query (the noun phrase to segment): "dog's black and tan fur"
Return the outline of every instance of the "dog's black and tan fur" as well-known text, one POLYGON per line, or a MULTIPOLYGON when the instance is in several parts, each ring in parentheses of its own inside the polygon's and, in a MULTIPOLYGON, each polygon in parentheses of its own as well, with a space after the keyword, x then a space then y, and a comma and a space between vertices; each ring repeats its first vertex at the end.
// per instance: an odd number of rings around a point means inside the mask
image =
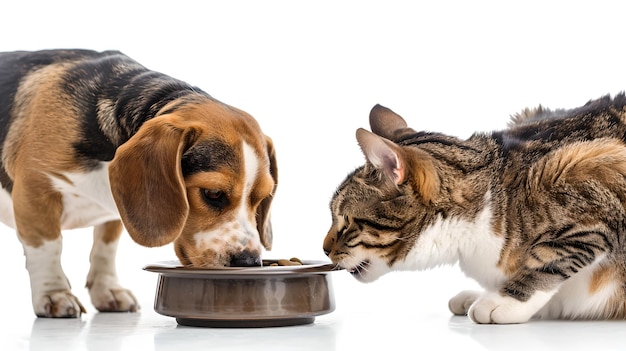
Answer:
POLYGON ((262 133, 257 122, 246 113, 216 100, 203 91, 184 82, 148 69, 118 51, 97 52, 85 50, 49 50, 36 52, 0 52, 0 148, 2 159, 0 166, 0 220, 16 229, 25 251, 26 265, 30 275, 34 310, 39 317, 76 317, 85 309, 71 293, 69 284, 60 266, 61 230, 94 225, 94 241, 87 284, 93 304, 99 311, 135 311, 138 305, 132 293, 118 285, 114 264, 115 249, 124 225, 133 239, 143 246, 158 246, 172 242, 182 264, 201 266, 259 264, 262 247, 270 248, 272 237, 269 222, 269 207, 277 183, 277 170, 272 141, 262 133))

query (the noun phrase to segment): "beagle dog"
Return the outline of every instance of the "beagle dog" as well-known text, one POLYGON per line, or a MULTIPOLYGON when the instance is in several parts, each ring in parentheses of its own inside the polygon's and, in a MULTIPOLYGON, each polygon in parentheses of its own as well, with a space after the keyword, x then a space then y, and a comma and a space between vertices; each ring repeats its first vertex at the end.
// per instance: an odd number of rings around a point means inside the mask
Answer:
POLYGON ((85 309, 74 295, 61 266, 62 229, 93 227, 93 242, 86 285, 93 304, 98 311, 136 311, 139 306, 133 293, 119 285, 114 262, 118 240, 124 228, 136 243, 147 247, 161 246, 172 242, 177 256, 184 266, 227 266, 260 265, 262 249, 271 249, 272 235, 268 211, 277 186, 277 165, 272 141, 261 130, 255 119, 243 111, 219 102, 203 91, 184 82, 148 69, 118 51, 97 52, 85 50, 44 50, 0 53, 0 184, 0 221, 16 230, 23 247, 30 280, 34 313, 40 317, 79 317, 85 309))

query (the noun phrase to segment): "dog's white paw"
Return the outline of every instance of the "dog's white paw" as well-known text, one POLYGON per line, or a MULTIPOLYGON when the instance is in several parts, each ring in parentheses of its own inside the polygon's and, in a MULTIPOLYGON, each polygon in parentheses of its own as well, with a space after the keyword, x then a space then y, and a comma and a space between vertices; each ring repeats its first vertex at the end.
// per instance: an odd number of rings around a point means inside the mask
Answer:
POLYGON ((99 312, 137 312, 140 308, 136 298, 131 291, 116 284, 111 285, 102 283, 96 283, 89 286, 89 291, 92 303, 99 312))
POLYGON ((449 300, 448 306, 451 312, 456 315, 465 315, 469 312, 470 307, 480 296, 482 292, 466 290, 461 292, 449 300))
POLYGON ((81 316, 81 314, 87 312, 78 299, 71 292, 64 290, 59 291, 50 291, 45 293, 41 296, 33 299, 33 305, 35 313, 38 317, 63 318, 77 318, 81 316))

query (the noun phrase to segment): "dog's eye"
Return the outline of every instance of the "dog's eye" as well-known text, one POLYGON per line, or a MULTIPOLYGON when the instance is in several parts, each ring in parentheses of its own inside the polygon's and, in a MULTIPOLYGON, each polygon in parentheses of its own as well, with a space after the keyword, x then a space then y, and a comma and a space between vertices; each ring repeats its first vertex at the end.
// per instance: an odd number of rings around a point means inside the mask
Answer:
POLYGON ((220 210, 224 209, 229 203, 228 199, 226 195, 223 191, 219 190, 211 189, 201 189, 202 197, 206 203, 210 206, 215 209, 220 210))

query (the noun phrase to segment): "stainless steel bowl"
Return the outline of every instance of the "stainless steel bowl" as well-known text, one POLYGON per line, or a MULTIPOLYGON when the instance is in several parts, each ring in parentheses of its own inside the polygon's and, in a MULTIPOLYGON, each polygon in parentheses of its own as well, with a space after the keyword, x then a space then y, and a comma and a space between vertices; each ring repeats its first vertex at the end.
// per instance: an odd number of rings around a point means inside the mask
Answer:
POLYGON ((302 265, 294 266, 270 266, 275 260, 264 260, 262 267, 239 267, 197 268, 183 267, 177 262, 164 262, 145 266, 144 270, 159 273, 154 306, 156 312, 163 315, 175 317, 178 324, 189 326, 216 327, 264 327, 298 325, 313 323, 316 316, 334 312, 335 304, 330 273, 336 269, 334 265, 318 261, 302 261, 302 265))

